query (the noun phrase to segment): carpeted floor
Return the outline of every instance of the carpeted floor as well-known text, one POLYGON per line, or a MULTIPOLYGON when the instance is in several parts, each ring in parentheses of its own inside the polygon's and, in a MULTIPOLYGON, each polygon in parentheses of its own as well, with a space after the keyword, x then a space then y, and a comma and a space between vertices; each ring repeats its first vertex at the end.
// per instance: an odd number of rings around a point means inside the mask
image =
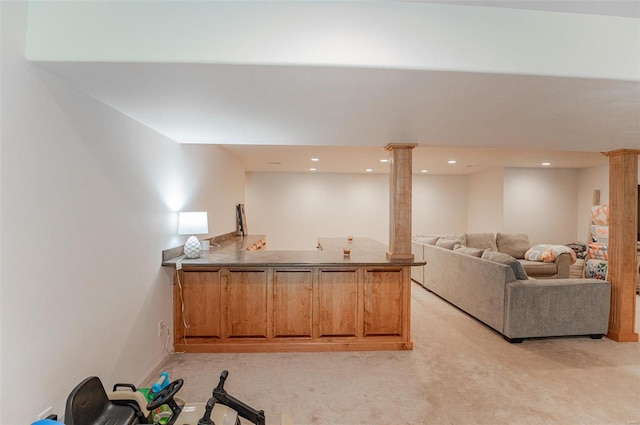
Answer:
POLYGON ((207 401, 222 369, 230 372, 225 388, 230 394, 253 407, 265 411, 268 424, 277 425, 285 412, 295 425, 318 424, 329 425, 346 424, 606 424, 640 425, 640 343, 617 343, 609 339, 593 340, 587 337, 526 340, 521 344, 509 344, 497 333, 414 283, 412 287, 412 336, 415 350, 386 352, 230 354, 172 354, 161 367, 172 379, 183 378, 186 382, 178 396, 190 402, 207 401))

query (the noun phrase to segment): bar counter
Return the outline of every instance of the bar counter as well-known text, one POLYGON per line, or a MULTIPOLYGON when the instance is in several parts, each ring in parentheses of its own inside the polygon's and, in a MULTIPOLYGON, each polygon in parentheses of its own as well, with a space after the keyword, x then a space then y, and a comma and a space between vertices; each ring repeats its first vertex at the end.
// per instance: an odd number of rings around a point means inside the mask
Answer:
MULTIPOLYGON (((321 267, 328 266, 354 266, 397 265, 415 266, 424 264, 423 262, 388 260, 386 256, 386 245, 369 238, 355 238, 350 242, 346 238, 318 238, 318 250, 272 250, 257 250, 247 249, 265 240, 263 235, 256 235, 235 238, 225 242, 219 247, 212 246, 209 251, 202 251, 201 258, 187 259, 181 256, 164 261, 163 266, 175 267, 176 263, 181 262, 183 267, 201 267, 212 266, 225 267, 248 266, 263 266, 268 267, 291 266, 295 267, 312 265, 321 267), (343 249, 346 245, 351 248, 351 256, 344 256, 343 249)), ((261 246, 265 246, 267 242, 263 242, 261 246)))
POLYGON ((317 251, 265 251, 266 238, 258 235, 233 238, 203 253, 199 259, 187 259, 180 256, 163 261, 163 266, 174 268, 174 346, 176 351, 201 352, 341 351, 358 350, 407 350, 413 347, 410 335, 410 267, 424 262, 387 260, 385 244, 364 238, 355 238, 350 242, 345 238, 319 238, 317 251), (351 247, 350 257, 343 255, 343 246, 351 247))

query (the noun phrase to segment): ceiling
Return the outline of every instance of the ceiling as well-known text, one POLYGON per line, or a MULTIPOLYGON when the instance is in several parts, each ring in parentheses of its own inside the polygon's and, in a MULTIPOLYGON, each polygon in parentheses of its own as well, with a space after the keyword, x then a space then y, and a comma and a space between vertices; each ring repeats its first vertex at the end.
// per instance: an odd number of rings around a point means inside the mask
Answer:
MULTIPOLYGON (((379 161, 387 156, 384 146, 390 143, 415 143, 419 146, 414 150, 414 173, 428 168, 430 174, 467 174, 498 167, 539 167, 546 161, 559 168, 582 168, 607 162, 599 152, 623 148, 640 148, 640 83, 633 81, 427 70, 365 68, 333 66, 301 66, 233 64, 62 62, 39 62, 40 66, 68 81, 79 89, 178 142, 193 141, 221 145, 244 163, 247 171, 307 172, 313 166, 320 172, 362 173, 369 167, 373 173, 387 172, 389 167, 379 161), (310 165, 310 157, 321 158, 316 164, 310 165), (446 164, 447 159, 457 159, 456 165, 446 164)), ((597 13, 598 8, 609 5, 610 15, 639 17, 640 2, 530 2, 455 2, 455 4, 532 8, 579 12, 576 7, 582 4, 584 13, 597 13)))
MULTIPOLYGON (((460 175, 471 174, 496 168, 511 167, 536 168, 586 168, 607 163, 607 159, 600 153, 586 152, 548 151, 523 149, 470 148, 458 147, 418 147, 413 150, 412 159, 413 173, 433 175, 448 174, 460 175), (550 162, 550 166, 542 166, 543 162, 550 162), (448 164, 449 160, 455 160, 456 164, 448 164)), ((367 146, 277 146, 253 145, 224 145, 223 147, 243 162, 247 170, 255 172, 310 172, 311 168, 320 173, 363 173, 384 174, 389 172, 389 164, 381 161, 389 157, 388 153, 383 147, 367 146), (311 161, 313 157, 319 161, 311 161)))
POLYGON ((570 0, 473 0, 417 0, 433 3, 465 5, 473 6, 494 7, 548 11, 571 13, 577 13, 634 18, 640 18, 640 1, 636 0, 592 0, 588 1, 570 0))

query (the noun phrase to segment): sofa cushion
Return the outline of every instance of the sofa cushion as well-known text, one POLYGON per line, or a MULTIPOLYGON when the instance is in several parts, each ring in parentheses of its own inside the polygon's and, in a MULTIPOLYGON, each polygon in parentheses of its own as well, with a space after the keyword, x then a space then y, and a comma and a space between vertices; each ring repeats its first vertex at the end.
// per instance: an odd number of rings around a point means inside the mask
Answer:
POLYGON ((440 235, 441 238, 449 240, 458 240, 461 245, 465 246, 467 245, 466 240, 466 235, 465 233, 462 233, 458 234, 448 234, 440 235))
POLYGON ((458 243, 455 247, 454 245, 454 251, 457 252, 467 255, 474 256, 479 258, 483 255, 484 249, 473 248, 471 247, 466 247, 459 244, 458 243))
POLYGON ((460 240, 456 239, 452 239, 440 238, 436 241, 435 246, 452 250, 455 246, 460 244, 460 240))
POLYGON ((489 250, 485 250, 480 258, 506 265, 511 267, 515 275, 516 279, 521 280, 527 280, 528 277, 521 263, 516 259, 512 256, 501 252, 497 252, 489 250))
POLYGON ((497 233, 496 240, 498 251, 509 255, 515 258, 522 259, 526 251, 529 249, 530 245, 527 234, 515 234, 497 233))
POLYGON ((468 247, 480 249, 491 249, 495 251, 499 251, 496 244, 496 236, 492 233, 466 233, 466 246, 468 247))
POLYGON ((412 239, 416 242, 422 243, 424 244, 435 245, 435 244, 440 237, 438 236, 428 236, 418 235, 412 239))
POLYGON ((553 277, 557 274, 557 266, 555 262, 546 262, 532 261, 520 259, 519 262, 522 266, 528 276, 532 276, 536 278, 553 277))

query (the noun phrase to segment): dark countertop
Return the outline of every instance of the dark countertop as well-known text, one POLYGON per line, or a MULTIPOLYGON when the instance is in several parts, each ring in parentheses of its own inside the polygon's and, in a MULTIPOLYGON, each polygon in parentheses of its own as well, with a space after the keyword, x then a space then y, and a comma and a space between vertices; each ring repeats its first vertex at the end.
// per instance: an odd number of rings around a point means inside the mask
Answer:
POLYGON ((245 236, 226 241, 219 247, 212 246, 209 251, 203 251, 200 258, 194 259, 187 259, 182 256, 162 262, 163 266, 174 267, 179 260, 183 266, 200 267, 235 267, 239 266, 256 267, 273 267, 284 266, 288 267, 351 266, 402 266, 425 265, 422 261, 418 262, 402 260, 391 261, 386 258, 387 246, 372 239, 366 238, 354 238, 350 245, 347 238, 318 238, 322 251, 299 251, 279 250, 247 251, 246 248, 265 236, 245 236), (348 257, 343 255, 343 246, 351 246, 351 253, 348 257))

